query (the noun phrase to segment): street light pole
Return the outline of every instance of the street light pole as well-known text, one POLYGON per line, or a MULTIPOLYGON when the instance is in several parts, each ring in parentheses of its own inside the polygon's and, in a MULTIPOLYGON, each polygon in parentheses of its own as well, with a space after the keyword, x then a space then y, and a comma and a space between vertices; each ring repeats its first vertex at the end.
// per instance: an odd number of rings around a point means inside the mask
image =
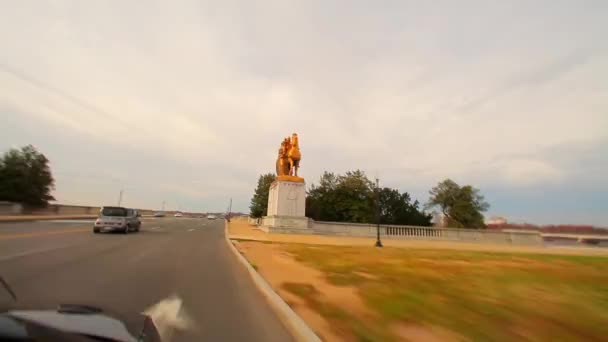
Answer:
POLYGON ((118 205, 118 206, 122 206, 121 205, 123 194, 123 189, 121 189, 119 194, 118 205))
POLYGON ((380 179, 376 178, 376 214, 377 234, 377 240, 375 244, 375 247, 383 247, 383 245, 380 238, 380 204, 379 197, 380 193, 379 188, 379 180, 380 179))

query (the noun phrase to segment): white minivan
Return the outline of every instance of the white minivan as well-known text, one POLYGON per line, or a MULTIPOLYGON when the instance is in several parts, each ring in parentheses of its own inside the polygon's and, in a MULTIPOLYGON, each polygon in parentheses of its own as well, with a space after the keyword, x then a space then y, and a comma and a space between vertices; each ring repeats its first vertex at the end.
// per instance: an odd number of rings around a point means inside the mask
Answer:
POLYGON ((137 210, 120 207, 103 206, 100 213, 94 224, 93 231, 94 233, 118 231, 122 232, 126 234, 132 231, 134 232, 138 232, 141 226, 141 222, 140 218, 141 216, 137 210))

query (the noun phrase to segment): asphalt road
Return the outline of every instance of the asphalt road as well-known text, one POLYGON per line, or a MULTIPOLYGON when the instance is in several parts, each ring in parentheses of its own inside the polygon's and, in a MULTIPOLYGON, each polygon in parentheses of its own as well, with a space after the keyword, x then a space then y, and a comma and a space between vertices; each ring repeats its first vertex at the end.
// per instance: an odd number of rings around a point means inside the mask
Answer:
POLYGON ((173 331, 171 341, 291 341, 292 339, 227 247, 224 239, 223 220, 214 220, 182 218, 145 219, 140 233, 122 234, 92 234, 92 221, 0 223, 0 274, 11 286, 18 296, 17 304, 10 304, 9 298, 0 288, 0 308, 9 304, 17 308, 53 309, 61 303, 94 305, 125 321, 130 331, 135 334, 142 323, 137 314, 171 296, 180 297, 183 303, 180 314, 192 320, 189 329, 173 331))

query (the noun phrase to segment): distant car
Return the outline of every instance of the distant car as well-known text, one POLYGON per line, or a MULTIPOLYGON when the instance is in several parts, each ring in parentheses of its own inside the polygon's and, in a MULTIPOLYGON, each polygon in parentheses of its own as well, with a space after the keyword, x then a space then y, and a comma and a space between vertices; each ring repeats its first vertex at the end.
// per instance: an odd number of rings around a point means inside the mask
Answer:
POLYGON ((218 218, 214 215, 208 215, 207 218, 209 220, 214 220, 218 218))
POLYGON ((132 231, 139 232, 141 226, 141 222, 140 218, 141 216, 137 210, 122 207, 104 206, 100 211, 100 213, 94 224, 93 231, 95 233, 111 231, 119 231, 126 234, 132 231))
POLYGON ((184 215, 182 213, 178 212, 174 214, 174 217, 181 217, 184 215))
POLYGON ((153 216, 154 217, 165 217, 165 213, 163 212, 155 212, 153 216))

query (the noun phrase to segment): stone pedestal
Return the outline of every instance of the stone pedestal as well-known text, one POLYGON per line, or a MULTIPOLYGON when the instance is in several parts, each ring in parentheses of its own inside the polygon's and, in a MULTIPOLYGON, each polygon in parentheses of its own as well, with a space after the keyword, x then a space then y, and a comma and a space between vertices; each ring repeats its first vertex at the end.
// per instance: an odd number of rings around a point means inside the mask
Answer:
POLYGON ((266 216, 262 218, 262 223, 260 229, 266 232, 275 233, 297 233, 308 234, 311 230, 309 227, 309 219, 306 217, 280 216, 266 216))
POLYGON ((305 199, 306 195, 304 182, 296 182, 279 180, 275 180, 271 185, 269 192, 268 207, 267 216, 288 216, 305 217, 305 199))
POLYGON ((305 215, 305 201, 306 197, 305 184, 303 181, 293 181, 278 179, 272 183, 269 193, 267 216, 263 217, 261 229, 270 232, 283 232, 286 230, 308 230, 308 219, 305 215))

